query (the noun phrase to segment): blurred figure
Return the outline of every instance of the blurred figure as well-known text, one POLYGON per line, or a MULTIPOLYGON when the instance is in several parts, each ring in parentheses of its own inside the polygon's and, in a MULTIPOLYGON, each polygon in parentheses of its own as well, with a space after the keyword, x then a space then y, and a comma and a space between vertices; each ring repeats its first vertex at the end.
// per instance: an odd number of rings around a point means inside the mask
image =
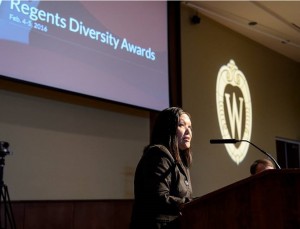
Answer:
POLYGON ((250 171, 251 175, 254 175, 261 172, 265 170, 271 169, 275 169, 275 167, 272 161, 268 159, 259 159, 255 161, 254 161, 250 168, 250 171))

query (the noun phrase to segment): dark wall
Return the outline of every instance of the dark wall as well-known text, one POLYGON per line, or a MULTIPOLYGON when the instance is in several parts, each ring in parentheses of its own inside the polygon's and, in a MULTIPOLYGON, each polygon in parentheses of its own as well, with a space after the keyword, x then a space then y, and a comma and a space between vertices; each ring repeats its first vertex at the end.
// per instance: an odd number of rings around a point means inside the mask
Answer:
MULTIPOLYGON (((21 229, 91 229, 95 228, 108 229, 129 229, 132 205, 132 200, 81 200, 79 201, 15 201, 11 203, 13 213, 16 225, 16 228, 21 229)), ((3 216, 0 221, 4 222, 3 216)), ((6 228, 12 228, 11 226, 6 228)))

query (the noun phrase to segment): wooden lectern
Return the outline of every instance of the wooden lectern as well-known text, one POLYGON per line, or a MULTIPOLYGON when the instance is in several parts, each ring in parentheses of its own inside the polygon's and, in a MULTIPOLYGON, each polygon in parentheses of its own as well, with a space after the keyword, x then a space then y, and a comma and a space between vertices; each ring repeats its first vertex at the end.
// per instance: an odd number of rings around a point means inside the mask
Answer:
POLYGON ((267 170, 259 174, 247 178, 196 199, 190 203, 186 204, 182 211, 181 222, 181 228, 186 229, 202 228, 207 229, 222 228, 235 229, 253 228, 257 229, 264 228, 282 228, 280 229, 300 228, 300 169, 284 169, 280 170, 267 170))

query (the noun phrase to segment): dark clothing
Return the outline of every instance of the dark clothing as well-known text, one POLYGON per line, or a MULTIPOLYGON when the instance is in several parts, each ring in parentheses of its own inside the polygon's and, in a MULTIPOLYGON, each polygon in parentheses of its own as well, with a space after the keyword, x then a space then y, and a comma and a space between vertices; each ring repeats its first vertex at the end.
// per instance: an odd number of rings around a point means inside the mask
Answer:
POLYGON ((134 186, 135 200, 132 215, 132 223, 131 228, 138 229, 173 228, 179 228, 177 221, 180 214, 180 206, 192 200, 192 190, 189 171, 187 167, 180 162, 176 163, 173 157, 166 147, 159 145, 155 145, 147 148, 138 164, 135 174, 134 186))

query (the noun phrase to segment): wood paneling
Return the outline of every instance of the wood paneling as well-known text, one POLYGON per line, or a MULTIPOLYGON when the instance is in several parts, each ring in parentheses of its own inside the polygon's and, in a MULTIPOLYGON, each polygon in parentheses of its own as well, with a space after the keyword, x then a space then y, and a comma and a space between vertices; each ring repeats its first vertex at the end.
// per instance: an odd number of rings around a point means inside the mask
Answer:
POLYGON ((11 203, 16 224, 18 229, 115 229, 128 229, 129 227, 133 200, 81 200, 67 201, 61 200, 63 201, 14 201, 11 203))
POLYGON ((267 170, 256 175, 247 178, 201 197, 188 204, 183 208, 181 222, 183 228, 193 229, 194 228, 221 228, 226 229, 255 228, 300 228, 300 200, 299 196, 300 190, 300 169, 291 169, 289 170, 267 170))

